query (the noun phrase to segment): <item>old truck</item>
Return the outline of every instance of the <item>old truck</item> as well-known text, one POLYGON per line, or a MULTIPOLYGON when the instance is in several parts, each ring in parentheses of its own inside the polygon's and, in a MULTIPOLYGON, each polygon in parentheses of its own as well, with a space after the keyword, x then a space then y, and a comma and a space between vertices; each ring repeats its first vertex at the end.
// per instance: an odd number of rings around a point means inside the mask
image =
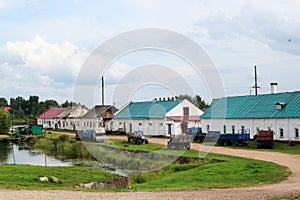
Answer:
POLYGON ((257 148, 269 148, 273 149, 274 145, 274 140, 273 135, 274 137, 274 132, 271 130, 259 130, 257 133, 256 138, 257 148))
POLYGON ((101 127, 99 128, 98 128, 87 130, 78 130, 76 133, 76 140, 88 141, 93 142, 103 142, 105 139, 105 132, 106 134, 105 128, 101 127))
POLYGON ((207 134, 202 132, 202 128, 200 127, 194 127, 192 128, 188 128, 187 131, 186 135, 192 135, 193 137, 193 141, 202 142, 203 142, 206 136, 206 135, 207 134))
POLYGON ((191 142, 192 143, 194 138, 193 135, 185 135, 181 134, 183 135, 179 135, 171 136, 172 137, 168 140, 167 145, 167 147, 170 149, 184 149, 189 150, 191 146, 191 142))
POLYGON ((141 144, 146 143, 144 144, 148 144, 149 143, 148 139, 144 136, 142 131, 135 131, 131 133, 128 133, 127 135, 128 143, 141 144))

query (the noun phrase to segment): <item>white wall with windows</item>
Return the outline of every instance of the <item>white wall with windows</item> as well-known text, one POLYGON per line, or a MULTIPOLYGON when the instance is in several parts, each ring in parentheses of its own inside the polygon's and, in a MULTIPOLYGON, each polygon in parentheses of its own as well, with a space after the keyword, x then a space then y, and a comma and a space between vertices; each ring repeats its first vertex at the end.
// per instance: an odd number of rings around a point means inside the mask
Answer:
POLYGON ((214 131, 219 131, 222 133, 239 133, 243 130, 249 130, 251 139, 256 134, 258 130, 272 130, 275 132, 274 137, 275 140, 280 140, 284 141, 293 140, 300 140, 299 136, 300 124, 300 118, 290 118, 288 119, 201 119, 202 128, 203 132, 214 131))

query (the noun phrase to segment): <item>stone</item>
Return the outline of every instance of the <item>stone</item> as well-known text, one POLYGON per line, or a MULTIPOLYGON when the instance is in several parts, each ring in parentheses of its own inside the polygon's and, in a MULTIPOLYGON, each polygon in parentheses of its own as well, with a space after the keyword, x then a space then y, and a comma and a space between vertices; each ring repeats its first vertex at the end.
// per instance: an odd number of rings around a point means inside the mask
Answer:
POLYGON ((48 182, 49 181, 48 177, 41 177, 38 179, 42 182, 48 182))
POLYGON ((59 183, 59 179, 57 177, 53 176, 51 176, 51 178, 52 182, 57 183, 59 183))
POLYGON ((92 183, 87 183, 83 184, 84 189, 85 188, 89 188, 88 189, 92 188, 95 183, 96 182, 90 182, 92 183))

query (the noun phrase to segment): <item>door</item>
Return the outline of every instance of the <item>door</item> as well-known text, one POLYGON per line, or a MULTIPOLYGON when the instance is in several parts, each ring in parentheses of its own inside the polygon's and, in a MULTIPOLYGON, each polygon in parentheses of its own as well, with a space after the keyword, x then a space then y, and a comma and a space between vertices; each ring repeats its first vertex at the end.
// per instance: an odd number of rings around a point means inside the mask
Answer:
POLYGON ((168 126, 168 134, 171 135, 172 133, 172 126, 171 128, 172 124, 167 124, 168 126))

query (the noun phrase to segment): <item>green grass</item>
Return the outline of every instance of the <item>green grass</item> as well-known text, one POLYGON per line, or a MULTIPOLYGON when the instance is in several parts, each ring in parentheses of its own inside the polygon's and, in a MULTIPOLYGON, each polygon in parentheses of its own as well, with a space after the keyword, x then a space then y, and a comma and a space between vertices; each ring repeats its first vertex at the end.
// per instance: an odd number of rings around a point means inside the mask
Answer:
POLYGON ((0 165, 0 188, 5 189, 18 189, 41 190, 53 189, 56 190, 79 190, 74 186, 78 186, 80 183, 95 182, 101 182, 112 178, 117 175, 110 174, 99 170, 88 168, 76 166, 72 167, 44 167, 40 166, 20 165, 0 165), (40 182, 39 179, 40 176, 47 176, 45 177, 55 176, 59 179, 59 183, 45 182, 40 182))
MULTIPOLYGON (((177 163, 170 164, 158 159, 154 163, 165 167, 153 171, 132 176, 131 175, 132 190, 140 191, 169 190, 206 189, 207 188, 220 188, 241 187, 265 184, 269 184, 279 182, 287 178, 290 174, 287 168, 273 163, 229 156, 213 154, 209 153, 206 157, 208 160, 181 165, 177 163), (218 162, 215 160, 221 160, 226 162, 218 162)), ((126 169, 138 166, 151 168, 152 162, 139 157, 135 159, 128 158, 126 153, 117 153, 113 151, 105 149, 105 145, 118 147, 130 150, 140 150, 173 155, 182 155, 192 157, 199 157, 199 152, 192 150, 185 151, 183 150, 173 150, 167 149, 164 145, 152 144, 143 144, 141 145, 129 144, 124 140, 108 140, 103 143, 91 143, 90 148, 94 148, 99 156, 106 161, 116 163, 122 163, 122 167, 126 169)), ((75 154, 75 151, 82 152, 87 152, 81 147, 85 147, 78 142, 74 142, 74 139, 68 139, 57 146, 58 155, 63 154, 75 154), (75 143, 79 149, 74 148, 75 143)), ((52 135, 45 138, 40 138, 36 144, 41 147, 48 148, 53 151, 53 141, 58 140, 59 137, 52 135)), ((78 174, 78 178, 82 177, 84 174, 78 174)), ((89 157, 87 154, 82 157, 89 157)))
MULTIPOLYGON (((147 173, 140 174, 132 177, 132 189, 139 191, 144 190, 148 191, 159 190, 176 190, 195 189, 218 188, 240 187, 274 183, 279 182, 287 178, 290 174, 287 168, 273 163, 253 160, 252 159, 240 158, 229 156, 213 154, 209 153, 206 157, 212 160, 203 162, 180 165, 178 164, 173 164, 162 169, 147 173), (222 160, 227 162, 216 162, 212 159, 222 160)), ((110 145, 132 150, 156 151, 163 154, 178 155, 182 155, 190 157, 199 157, 199 152, 194 150, 170 150, 161 145, 153 144, 147 144, 137 145, 131 144, 127 147, 123 146, 129 143, 123 140, 111 140, 110 145)))
POLYGON ((278 182, 286 178, 289 174, 284 167, 280 167, 276 164, 245 159, 238 159, 232 158, 226 162, 206 162, 196 165, 172 165, 160 170, 139 175, 135 177, 132 177, 133 182, 132 187, 135 190, 160 190, 164 189, 171 190, 196 189, 219 188, 241 187, 255 185, 273 183, 278 182), (181 168, 185 168, 182 171, 181 168))
POLYGON ((251 140, 249 144, 250 145, 245 147, 241 146, 232 147, 234 146, 229 146, 227 147, 233 148, 248 149, 261 151, 278 152, 292 154, 300 154, 300 145, 299 143, 295 143, 292 145, 288 144, 290 143, 274 142, 274 148, 272 149, 257 149, 256 145, 256 141, 252 140, 251 140))

